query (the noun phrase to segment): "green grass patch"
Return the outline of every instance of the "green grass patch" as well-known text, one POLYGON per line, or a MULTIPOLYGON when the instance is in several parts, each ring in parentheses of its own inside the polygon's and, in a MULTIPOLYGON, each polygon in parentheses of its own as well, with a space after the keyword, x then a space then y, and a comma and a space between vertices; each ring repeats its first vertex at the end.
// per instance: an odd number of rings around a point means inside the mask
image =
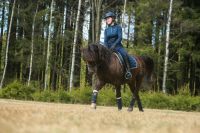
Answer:
MULTIPOLYGON (((38 101, 49 102, 66 103, 70 103, 77 104, 75 103, 84 104, 90 104, 92 91, 91 87, 79 88, 74 88, 71 92, 63 90, 64 89, 58 89, 57 91, 47 90, 38 90, 33 87, 28 87, 24 85, 19 82, 15 81, 4 88, 0 90, 0 98, 12 99, 23 100, 29 100, 38 101)), ((181 91, 178 95, 171 96, 173 95, 167 95, 162 93, 148 92, 140 92, 141 101, 144 108, 161 109, 183 110, 184 111, 199 111, 200 113, 200 98, 199 96, 195 97, 190 96, 188 92, 184 90, 185 91, 181 91)), ((115 91, 112 87, 108 86, 99 91, 97 102, 98 105, 107 106, 116 106, 116 102, 115 91)), ((125 89, 125 93, 123 90, 122 93, 122 98, 123 106, 129 106, 132 94, 131 94, 129 89, 125 89)), ((135 106, 137 106, 137 102, 136 101, 135 106)))

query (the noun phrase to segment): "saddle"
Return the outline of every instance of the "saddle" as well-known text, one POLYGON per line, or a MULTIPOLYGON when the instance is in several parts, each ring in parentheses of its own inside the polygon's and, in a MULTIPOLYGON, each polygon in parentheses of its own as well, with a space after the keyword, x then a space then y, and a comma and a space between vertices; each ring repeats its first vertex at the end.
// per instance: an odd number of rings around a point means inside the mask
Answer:
POLYGON ((116 55, 120 63, 124 69, 125 71, 126 66, 125 61, 121 54, 118 52, 116 51, 112 52, 116 55))
POLYGON ((116 55, 119 61, 123 68, 125 73, 125 77, 126 79, 130 79, 132 76, 131 71, 130 73, 130 68, 128 60, 123 58, 121 54, 118 52, 116 51, 112 52, 116 55))

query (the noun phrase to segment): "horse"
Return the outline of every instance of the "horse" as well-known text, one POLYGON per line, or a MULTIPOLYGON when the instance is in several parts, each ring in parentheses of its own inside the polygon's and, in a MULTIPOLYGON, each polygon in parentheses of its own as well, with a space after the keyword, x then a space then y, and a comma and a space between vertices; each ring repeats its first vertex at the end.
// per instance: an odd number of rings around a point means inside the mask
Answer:
POLYGON ((147 78, 146 79, 150 80, 153 70, 154 66, 154 62, 153 61, 150 57, 146 56, 134 56, 136 60, 137 64, 137 68, 131 69, 132 76, 133 75, 130 79, 126 79, 124 75, 125 75, 124 66, 121 64, 119 59, 115 53, 106 47, 100 44, 91 44, 86 47, 81 49, 82 58, 86 63, 89 72, 95 75, 95 79, 92 84, 93 88, 91 106, 94 109, 96 109, 96 104, 98 93, 103 87, 106 83, 111 84, 115 86, 116 92, 116 98, 118 109, 119 110, 123 109, 122 108, 121 89, 121 85, 126 84, 128 84, 132 94, 132 97, 130 102, 130 106, 128 107, 128 111, 133 111, 133 109, 135 101, 137 101, 137 106, 138 104, 139 111, 143 112, 143 109, 141 101, 139 95, 139 89, 144 78, 145 77, 147 78))

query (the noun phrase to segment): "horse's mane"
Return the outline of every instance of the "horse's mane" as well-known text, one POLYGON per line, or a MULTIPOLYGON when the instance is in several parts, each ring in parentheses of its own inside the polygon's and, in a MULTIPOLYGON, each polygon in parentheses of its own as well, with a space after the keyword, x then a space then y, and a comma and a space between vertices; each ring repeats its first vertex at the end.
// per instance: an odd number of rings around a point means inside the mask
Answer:
POLYGON ((88 47, 88 49, 89 51, 97 56, 98 56, 98 61, 100 61, 109 62, 110 60, 110 59, 112 52, 106 47, 101 44, 90 44, 88 47))

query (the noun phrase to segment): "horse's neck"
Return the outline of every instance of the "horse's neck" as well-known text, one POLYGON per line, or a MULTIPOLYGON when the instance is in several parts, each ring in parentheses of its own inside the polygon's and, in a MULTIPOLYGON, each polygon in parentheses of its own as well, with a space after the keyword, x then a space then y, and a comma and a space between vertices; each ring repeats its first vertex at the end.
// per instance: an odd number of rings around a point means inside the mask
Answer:
POLYGON ((116 74, 121 74, 123 71, 123 69, 118 59, 114 53, 113 53, 110 58, 109 61, 105 62, 107 61, 103 61, 98 69, 98 72, 102 74, 102 73, 106 74, 110 74, 108 75, 113 74, 111 75, 116 74))
POLYGON ((107 62, 101 61, 103 62, 99 63, 99 65, 97 69, 97 73, 101 74, 104 73, 108 73, 109 71, 109 66, 107 62))

